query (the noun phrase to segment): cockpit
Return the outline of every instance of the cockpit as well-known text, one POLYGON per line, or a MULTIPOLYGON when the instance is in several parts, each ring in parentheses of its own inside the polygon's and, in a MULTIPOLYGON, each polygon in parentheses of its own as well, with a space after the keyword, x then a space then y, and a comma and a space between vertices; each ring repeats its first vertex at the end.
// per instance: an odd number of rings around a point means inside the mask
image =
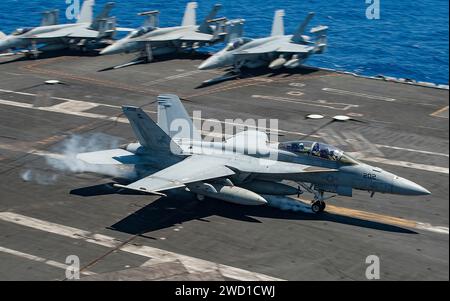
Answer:
POLYGON ((231 42, 226 46, 225 51, 230 51, 234 50, 251 41, 251 39, 247 38, 240 38, 238 39, 237 39, 232 42, 231 42))
POLYGON ((24 34, 32 30, 34 28, 18 28, 20 29, 16 29, 12 34, 12 35, 17 36, 23 35, 24 34))
POLYGON ((152 27, 142 27, 140 28, 135 30, 130 33, 128 37, 131 38, 136 38, 148 33, 154 30, 156 28, 152 27))
POLYGON ((346 154, 341 150, 333 146, 323 143, 319 142, 305 141, 295 141, 289 142, 279 143, 279 149, 294 153, 296 154, 315 157, 331 161, 338 161, 344 164, 355 165, 360 163, 355 159, 346 154))

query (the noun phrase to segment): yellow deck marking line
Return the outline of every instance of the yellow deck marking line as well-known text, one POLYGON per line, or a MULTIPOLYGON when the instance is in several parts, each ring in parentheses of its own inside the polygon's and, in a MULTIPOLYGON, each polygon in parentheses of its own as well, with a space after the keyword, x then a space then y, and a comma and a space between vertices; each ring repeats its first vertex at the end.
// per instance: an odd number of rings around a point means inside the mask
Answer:
POLYGON ((346 208, 342 207, 339 207, 331 205, 327 205, 326 212, 341 215, 347 216, 360 219, 373 221, 380 222, 392 225, 411 228, 416 228, 417 222, 410 220, 375 213, 346 208))
POLYGON ((440 114, 448 110, 449 110, 449 106, 446 106, 436 111, 429 115, 436 117, 448 119, 448 117, 440 116, 438 115, 440 114))
MULTIPOLYGON (((449 228, 441 226, 434 226, 428 223, 424 223, 416 221, 381 214, 370 212, 347 208, 343 207, 339 207, 332 205, 327 204, 325 211, 327 213, 361 219, 362 220, 377 222, 391 225, 396 226, 428 231, 431 232, 449 235, 449 228)), ((311 203, 299 198, 295 198, 296 200, 301 202, 308 206, 311 203)))

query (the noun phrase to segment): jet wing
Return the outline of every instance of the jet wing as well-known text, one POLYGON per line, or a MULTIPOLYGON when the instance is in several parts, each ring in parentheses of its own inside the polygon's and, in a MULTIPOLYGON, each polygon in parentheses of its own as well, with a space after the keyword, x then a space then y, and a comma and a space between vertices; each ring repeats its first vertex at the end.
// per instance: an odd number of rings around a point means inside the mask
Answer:
POLYGON ((236 52, 235 54, 239 56, 244 56, 257 55, 275 52, 282 53, 307 53, 314 48, 310 46, 291 43, 281 44, 271 43, 269 44, 260 46, 249 49, 236 52))
POLYGON ((159 42, 180 41, 190 41, 197 42, 195 41, 203 42, 207 42, 211 40, 212 40, 213 36, 209 34, 207 34, 196 32, 184 32, 179 33, 170 33, 158 36, 150 37, 144 37, 140 39, 136 39, 135 41, 140 42, 159 42))
POLYGON ((27 39, 38 40, 42 40, 62 38, 97 38, 99 34, 99 32, 98 31, 82 28, 75 29, 71 28, 67 28, 69 29, 63 29, 51 32, 40 34, 38 34, 27 37, 27 39))
POLYGON ((183 35, 182 33, 166 33, 168 34, 164 34, 155 36, 145 37, 145 36, 141 38, 133 39, 133 41, 140 42, 167 42, 180 39, 183 35))
POLYGON ((212 40, 213 36, 209 34, 202 33, 196 32, 191 32, 183 34, 183 36, 179 38, 179 40, 184 41, 194 41, 207 42, 211 40, 212 40))
POLYGON ((68 37, 75 38, 96 38, 99 36, 99 32, 95 30, 85 29, 76 29, 73 33, 69 34, 68 37))
POLYGON ((309 53, 314 47, 298 44, 291 43, 283 45, 277 49, 277 52, 281 52, 286 53, 286 52, 293 53, 309 53))
POLYGON ((233 175, 235 174, 232 170, 225 166, 224 166, 222 162, 217 162, 216 158, 200 155, 194 155, 186 159, 154 174, 126 186, 116 185, 117 187, 160 195, 159 191, 163 191, 183 187, 187 184, 207 180, 233 175))
POLYGON ((235 54, 240 56, 253 55, 263 54, 277 51, 277 50, 279 47, 280 46, 274 43, 270 43, 270 44, 263 45, 248 49, 235 52, 235 54))

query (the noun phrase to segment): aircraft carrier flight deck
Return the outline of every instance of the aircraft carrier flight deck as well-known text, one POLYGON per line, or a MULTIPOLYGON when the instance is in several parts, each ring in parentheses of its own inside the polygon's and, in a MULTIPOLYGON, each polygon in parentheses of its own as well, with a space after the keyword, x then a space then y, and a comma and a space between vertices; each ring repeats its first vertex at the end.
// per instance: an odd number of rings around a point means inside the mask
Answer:
POLYGON ((224 74, 224 70, 200 71, 196 69, 204 57, 200 55, 174 59, 159 59, 154 62, 114 70, 109 69, 130 59, 126 54, 101 57, 75 55, 45 56, 32 60, 16 56, 0 58, 0 199, 0 280, 65 280, 66 256, 77 255, 80 259, 82 280, 366 280, 367 256, 378 255, 381 263, 381 280, 449 280, 449 121, 449 90, 360 77, 331 71, 305 68, 295 72, 258 70, 237 79, 202 86, 202 82, 224 74), (279 141, 306 139, 324 141, 339 147, 363 161, 414 181, 432 192, 431 196, 412 197, 376 194, 372 198, 368 192, 356 191, 353 198, 337 197, 329 201, 326 212, 319 215, 271 207, 245 207, 211 199, 200 201, 186 192, 173 193, 166 198, 120 191, 112 186, 114 178, 87 173, 62 172, 47 163, 48 156, 56 156, 64 149, 64 142, 74 136, 88 137, 99 133, 116 137, 119 144, 135 141, 132 129, 122 116, 121 105, 140 106, 156 120, 156 97, 164 92, 179 95, 190 114, 199 109, 203 119, 279 119, 279 141), (347 115, 353 119, 346 122, 330 122, 329 116, 347 115), (310 114, 322 114, 325 118, 317 120, 304 117, 310 114), (58 80, 59 84, 45 84, 50 80, 58 80))

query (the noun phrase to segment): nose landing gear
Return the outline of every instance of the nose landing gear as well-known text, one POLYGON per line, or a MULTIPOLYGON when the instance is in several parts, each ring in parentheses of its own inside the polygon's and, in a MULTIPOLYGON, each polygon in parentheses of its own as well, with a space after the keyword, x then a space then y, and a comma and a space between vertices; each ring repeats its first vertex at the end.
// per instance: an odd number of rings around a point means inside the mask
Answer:
POLYGON ((309 186, 304 183, 299 182, 299 185, 305 189, 305 190, 314 195, 314 199, 311 202, 311 209, 314 213, 318 214, 324 212, 326 208, 326 204, 325 201, 336 196, 334 195, 328 197, 324 197, 324 191, 319 189, 313 185, 309 186))
POLYGON ((322 213, 325 209, 326 207, 326 203, 324 201, 320 201, 318 200, 316 201, 312 201, 312 203, 311 208, 313 212, 317 214, 318 213, 322 213))

